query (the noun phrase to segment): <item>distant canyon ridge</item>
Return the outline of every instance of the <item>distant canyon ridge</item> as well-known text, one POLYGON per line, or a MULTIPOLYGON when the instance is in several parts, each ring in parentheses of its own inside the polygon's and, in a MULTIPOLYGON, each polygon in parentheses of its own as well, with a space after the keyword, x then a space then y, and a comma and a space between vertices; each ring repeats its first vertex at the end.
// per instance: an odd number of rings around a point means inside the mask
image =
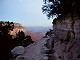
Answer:
POLYGON ((15 36, 17 32, 18 34, 19 31, 23 31, 26 35, 30 35, 33 41, 36 41, 40 39, 45 36, 46 32, 50 29, 51 29, 51 27, 47 27, 39 26, 23 26, 19 23, 14 23, 14 27, 13 31, 12 31, 9 33, 15 36))

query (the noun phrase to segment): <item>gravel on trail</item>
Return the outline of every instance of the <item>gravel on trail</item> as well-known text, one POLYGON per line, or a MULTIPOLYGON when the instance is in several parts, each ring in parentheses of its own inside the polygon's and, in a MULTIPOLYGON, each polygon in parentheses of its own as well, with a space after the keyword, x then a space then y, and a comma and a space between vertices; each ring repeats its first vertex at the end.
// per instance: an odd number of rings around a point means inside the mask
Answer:
POLYGON ((29 45, 30 46, 25 47, 25 50, 24 54, 21 55, 16 58, 16 60, 48 60, 48 54, 46 54, 46 51, 50 50, 46 47, 47 40, 50 38, 48 37, 44 38, 43 38, 39 40, 34 43, 29 45))

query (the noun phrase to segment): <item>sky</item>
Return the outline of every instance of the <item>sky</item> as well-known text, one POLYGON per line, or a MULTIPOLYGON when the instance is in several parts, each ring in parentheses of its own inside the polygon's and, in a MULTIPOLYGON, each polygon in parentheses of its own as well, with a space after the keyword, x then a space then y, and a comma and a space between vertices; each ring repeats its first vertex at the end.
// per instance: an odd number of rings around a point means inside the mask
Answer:
POLYGON ((43 14, 41 9, 43 4, 43 0, 0 0, 0 21, 8 21, 20 23, 24 26, 52 26, 52 20, 48 20, 47 16, 44 14, 43 14))

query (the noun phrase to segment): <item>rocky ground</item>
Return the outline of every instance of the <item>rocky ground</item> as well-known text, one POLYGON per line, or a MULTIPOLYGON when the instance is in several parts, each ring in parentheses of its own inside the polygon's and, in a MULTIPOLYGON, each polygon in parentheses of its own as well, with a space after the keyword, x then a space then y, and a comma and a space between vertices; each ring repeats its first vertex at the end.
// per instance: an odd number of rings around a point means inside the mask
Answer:
POLYGON ((25 48, 25 50, 24 54, 21 55, 16 58, 16 60, 48 60, 48 54, 45 53, 49 51, 50 50, 46 47, 47 41, 48 39, 49 41, 49 37, 45 37, 47 38, 42 38, 42 39, 37 41, 33 44, 32 44, 25 48))

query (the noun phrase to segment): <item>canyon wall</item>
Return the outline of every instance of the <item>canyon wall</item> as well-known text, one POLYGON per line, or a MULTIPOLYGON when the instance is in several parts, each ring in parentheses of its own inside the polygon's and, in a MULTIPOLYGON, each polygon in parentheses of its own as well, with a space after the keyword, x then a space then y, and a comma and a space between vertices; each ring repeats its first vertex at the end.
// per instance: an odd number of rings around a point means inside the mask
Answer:
POLYGON ((57 20, 54 20, 53 23, 53 31, 51 35, 49 36, 51 36, 49 41, 47 45, 48 47, 49 45, 49 49, 51 47, 52 52, 49 60, 80 60, 80 18, 79 18, 76 16, 72 16, 69 14, 67 15, 66 15, 57 20), (52 41, 54 42, 49 42, 52 41), (53 45, 50 45, 51 44, 53 45))
POLYGON ((40 40, 37 41, 28 48, 29 47, 26 47, 28 52, 25 52, 24 55, 21 55, 24 56, 25 59, 22 60, 33 60, 31 59, 36 60, 44 60, 43 58, 45 58, 45 60, 75 60, 80 60, 80 18, 75 15, 76 16, 71 16, 71 14, 67 14, 69 15, 66 15, 62 17, 59 19, 53 21, 53 30, 48 31, 46 34, 46 36, 45 36, 40 40), (43 53, 44 50, 42 48, 45 47, 48 49, 44 49, 47 50, 43 53), (46 58, 42 55, 46 55, 47 58, 46 58), (37 48, 36 50, 34 49, 37 48), (26 57, 29 56, 31 57, 26 57), (45 44, 44 42, 45 40, 45 44), (39 58, 36 58, 37 57, 39 58))
POLYGON ((35 41, 39 40, 43 37, 45 36, 45 32, 34 32, 29 30, 29 28, 26 28, 19 23, 14 23, 14 27, 13 31, 9 31, 11 32, 9 33, 15 37, 17 32, 18 33, 19 31, 23 31, 25 34, 26 35, 30 35, 33 41, 35 41))

